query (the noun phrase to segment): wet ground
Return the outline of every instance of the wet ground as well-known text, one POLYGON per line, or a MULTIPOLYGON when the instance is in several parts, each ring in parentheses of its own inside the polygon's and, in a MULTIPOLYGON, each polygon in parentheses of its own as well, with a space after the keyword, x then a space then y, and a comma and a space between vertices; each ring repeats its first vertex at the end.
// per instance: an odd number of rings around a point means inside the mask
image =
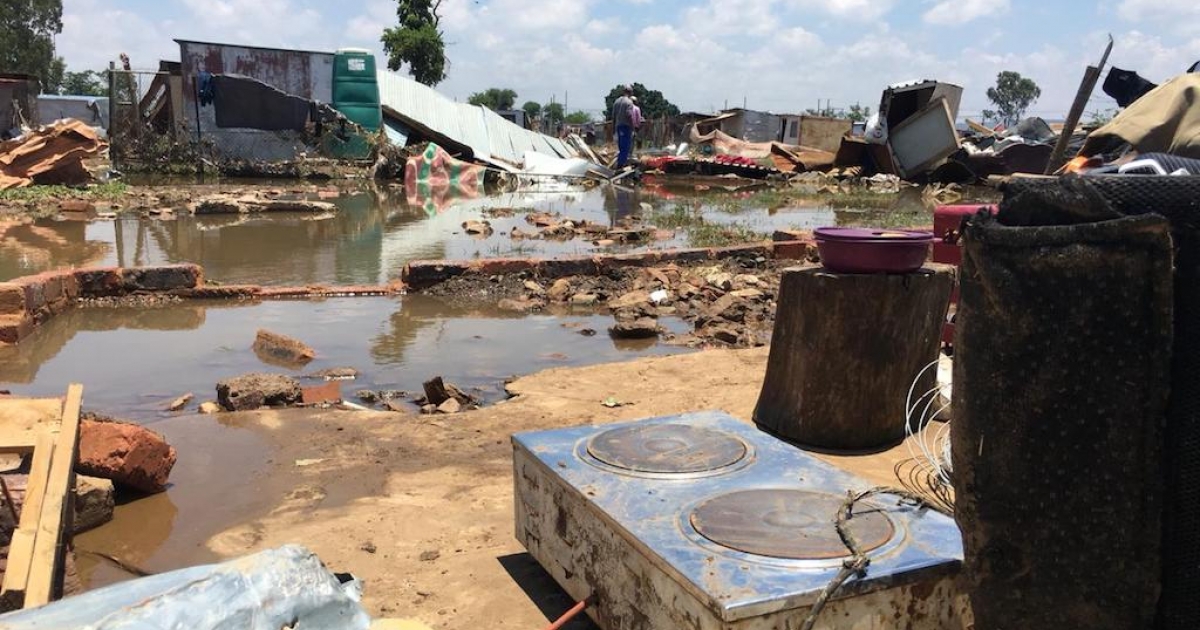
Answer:
MULTIPOLYGON (((331 367, 354 367, 361 378, 340 384, 347 399, 360 389, 420 390, 422 381, 438 374, 492 403, 504 398, 504 379, 559 366, 583 366, 688 350, 647 341, 614 341, 604 333, 613 320, 609 314, 584 310, 522 316, 488 307, 450 306, 434 297, 411 295, 392 298, 340 298, 321 301, 189 302, 142 308, 75 308, 50 321, 18 346, 0 348, 0 387, 18 395, 59 396, 72 381, 85 384, 85 408, 149 424, 166 435, 181 452, 169 492, 120 505, 114 522, 79 537, 79 548, 100 550, 155 572, 214 558, 203 546, 210 535, 269 509, 280 493, 266 472, 277 448, 261 435, 221 416, 176 417, 162 409, 177 396, 193 391, 197 402, 214 399, 217 380, 250 371, 305 373, 331 367), (293 336, 314 347, 318 358, 297 372, 263 364, 250 349, 258 327, 293 336)), ((648 186, 639 191, 604 186, 590 190, 507 194, 410 205, 400 190, 358 186, 333 199, 338 212, 318 215, 182 216, 172 220, 123 215, 115 220, 0 221, 0 281, 59 267, 102 265, 132 266, 184 262, 201 263, 209 280, 269 285, 374 284, 397 278, 405 262, 415 259, 571 255, 614 250, 585 241, 514 240, 507 234, 515 227, 530 230, 522 215, 533 209, 611 226, 636 213, 660 218, 687 215, 689 221, 670 226, 676 234, 648 245, 617 246, 616 251, 696 245, 697 225, 736 226, 747 234, 768 235, 775 229, 808 229, 833 224, 929 225, 933 216, 919 189, 870 198, 860 207, 834 207, 826 200, 788 201, 763 190, 726 191, 708 184, 668 188, 648 186), (463 234, 462 222, 487 218, 495 231, 486 239, 463 234)), ((95 586, 129 576, 83 553, 79 564, 86 583, 95 586)), ((677 333, 687 327, 682 321, 663 318, 660 323, 677 333)), ((362 492, 354 483, 341 486, 348 495, 362 492)))

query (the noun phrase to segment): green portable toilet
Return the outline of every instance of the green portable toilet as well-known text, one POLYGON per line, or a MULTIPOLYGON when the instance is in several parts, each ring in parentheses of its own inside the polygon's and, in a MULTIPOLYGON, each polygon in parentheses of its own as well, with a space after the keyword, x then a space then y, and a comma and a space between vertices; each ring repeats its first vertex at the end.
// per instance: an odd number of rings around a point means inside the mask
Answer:
MULTIPOLYGON (((382 117, 374 54, 364 49, 344 48, 336 51, 333 72, 332 106, 349 120, 359 125, 371 135, 382 127, 382 117)), ((347 158, 366 157, 369 153, 368 139, 354 134, 343 143, 338 143, 332 147, 334 155, 347 158)))

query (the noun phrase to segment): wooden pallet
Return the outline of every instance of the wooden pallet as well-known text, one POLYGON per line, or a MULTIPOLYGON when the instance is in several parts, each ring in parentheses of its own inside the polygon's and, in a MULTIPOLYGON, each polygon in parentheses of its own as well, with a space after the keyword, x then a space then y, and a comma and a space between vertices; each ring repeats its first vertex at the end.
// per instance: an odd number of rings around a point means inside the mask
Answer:
POLYGON ((66 531, 73 519, 74 470, 78 455, 80 416, 83 387, 72 383, 65 399, 0 399, 0 454, 32 454, 32 463, 19 523, 13 534, 0 596, 27 608, 46 604, 61 594, 62 570, 70 532, 66 531))

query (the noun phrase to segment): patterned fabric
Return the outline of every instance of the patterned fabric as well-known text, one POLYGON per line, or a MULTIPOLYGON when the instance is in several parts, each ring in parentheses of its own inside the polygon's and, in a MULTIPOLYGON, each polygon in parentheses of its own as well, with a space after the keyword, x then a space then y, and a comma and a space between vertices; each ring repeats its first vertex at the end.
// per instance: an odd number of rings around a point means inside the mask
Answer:
POLYGON ((445 210, 457 199, 478 197, 483 189, 484 166, 472 164, 454 158, 438 145, 430 142, 421 154, 408 159, 405 166, 405 188, 408 205, 422 207, 429 216, 433 216, 445 210))

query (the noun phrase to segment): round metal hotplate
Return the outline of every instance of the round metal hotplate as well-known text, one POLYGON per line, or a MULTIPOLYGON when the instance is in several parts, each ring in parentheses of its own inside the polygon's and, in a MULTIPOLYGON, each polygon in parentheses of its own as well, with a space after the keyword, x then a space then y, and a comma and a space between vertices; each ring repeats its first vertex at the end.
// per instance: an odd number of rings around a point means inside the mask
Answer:
POLYGON ((736 464, 748 455, 747 445, 739 438, 724 432, 681 424, 632 425, 597 434, 588 444, 587 453, 601 462, 620 469, 646 473, 698 473, 720 469, 736 464))
MULTIPOLYGON (((839 558, 851 555, 834 527, 835 519, 845 500, 841 497, 823 493, 784 489, 741 490, 717 496, 700 504, 690 515, 691 525, 705 538, 719 545, 746 553, 785 559, 812 560, 839 558)), ((893 538, 895 530, 890 518, 869 504, 859 503, 848 523, 864 553, 877 549, 893 538)))

